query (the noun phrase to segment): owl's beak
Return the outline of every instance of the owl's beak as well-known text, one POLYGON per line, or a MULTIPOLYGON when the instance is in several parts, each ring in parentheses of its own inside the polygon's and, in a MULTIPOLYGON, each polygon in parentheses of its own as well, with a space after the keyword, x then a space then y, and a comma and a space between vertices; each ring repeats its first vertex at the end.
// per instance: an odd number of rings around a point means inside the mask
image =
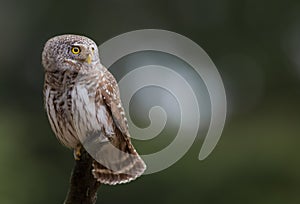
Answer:
POLYGON ((91 64, 92 58, 93 58, 92 54, 88 54, 88 55, 85 61, 89 64, 91 64))

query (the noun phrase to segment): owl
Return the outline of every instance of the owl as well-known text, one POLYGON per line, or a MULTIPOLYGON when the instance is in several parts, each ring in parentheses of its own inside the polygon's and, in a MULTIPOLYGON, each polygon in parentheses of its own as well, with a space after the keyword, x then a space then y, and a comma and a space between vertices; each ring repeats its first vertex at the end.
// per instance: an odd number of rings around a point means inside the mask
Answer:
POLYGON ((75 159, 80 159, 80 148, 84 148, 94 159, 92 172, 95 178, 101 183, 113 185, 115 184, 126 183, 139 177, 146 170, 146 165, 136 151, 131 143, 126 116, 120 98, 118 84, 113 76, 100 62, 98 50, 96 43, 92 40, 86 37, 77 35, 62 35, 51 38, 46 43, 42 55, 42 64, 44 68, 45 77, 43 93, 46 112, 52 129, 59 141, 65 146, 74 150, 75 159))

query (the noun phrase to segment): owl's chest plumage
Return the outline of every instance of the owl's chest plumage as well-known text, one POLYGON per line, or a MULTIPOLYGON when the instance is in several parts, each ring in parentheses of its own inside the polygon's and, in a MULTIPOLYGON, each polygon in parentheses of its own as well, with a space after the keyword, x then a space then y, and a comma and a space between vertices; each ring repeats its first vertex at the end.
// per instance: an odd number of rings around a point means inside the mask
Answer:
POLYGON ((99 77, 98 73, 93 75, 88 75, 78 76, 74 78, 63 75, 61 81, 63 81, 59 88, 51 86, 52 83, 47 83, 47 79, 45 82, 45 101, 47 113, 53 130, 60 141, 67 147, 73 148, 81 142, 82 143, 90 132, 94 132, 101 131, 112 132, 112 125, 109 113, 106 106, 103 101, 99 87, 99 77))

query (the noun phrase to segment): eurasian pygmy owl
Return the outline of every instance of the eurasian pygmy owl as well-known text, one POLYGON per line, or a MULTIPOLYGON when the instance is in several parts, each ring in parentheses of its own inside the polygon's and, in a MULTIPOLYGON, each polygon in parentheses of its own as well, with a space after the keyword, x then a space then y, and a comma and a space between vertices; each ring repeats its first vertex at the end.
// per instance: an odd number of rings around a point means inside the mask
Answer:
POLYGON ((51 38, 45 45, 42 55, 42 63, 45 71, 44 94, 45 107, 51 127, 57 137, 61 143, 77 152, 79 147, 83 147, 96 159, 93 164, 93 175, 99 182, 111 185, 128 182, 136 178, 142 174, 146 167, 143 161, 137 153, 131 143, 125 113, 121 103, 118 85, 114 77, 100 62, 97 46, 94 41, 84 36, 72 35, 62 35, 51 38))

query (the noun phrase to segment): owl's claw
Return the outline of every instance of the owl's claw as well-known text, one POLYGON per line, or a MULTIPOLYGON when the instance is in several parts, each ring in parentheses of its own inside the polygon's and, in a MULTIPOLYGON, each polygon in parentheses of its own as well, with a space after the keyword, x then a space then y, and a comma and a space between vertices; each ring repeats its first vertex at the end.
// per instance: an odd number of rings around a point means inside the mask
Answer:
POLYGON ((77 146, 74 150, 74 156, 75 160, 80 160, 81 154, 81 150, 82 146, 81 145, 77 145, 77 146))

